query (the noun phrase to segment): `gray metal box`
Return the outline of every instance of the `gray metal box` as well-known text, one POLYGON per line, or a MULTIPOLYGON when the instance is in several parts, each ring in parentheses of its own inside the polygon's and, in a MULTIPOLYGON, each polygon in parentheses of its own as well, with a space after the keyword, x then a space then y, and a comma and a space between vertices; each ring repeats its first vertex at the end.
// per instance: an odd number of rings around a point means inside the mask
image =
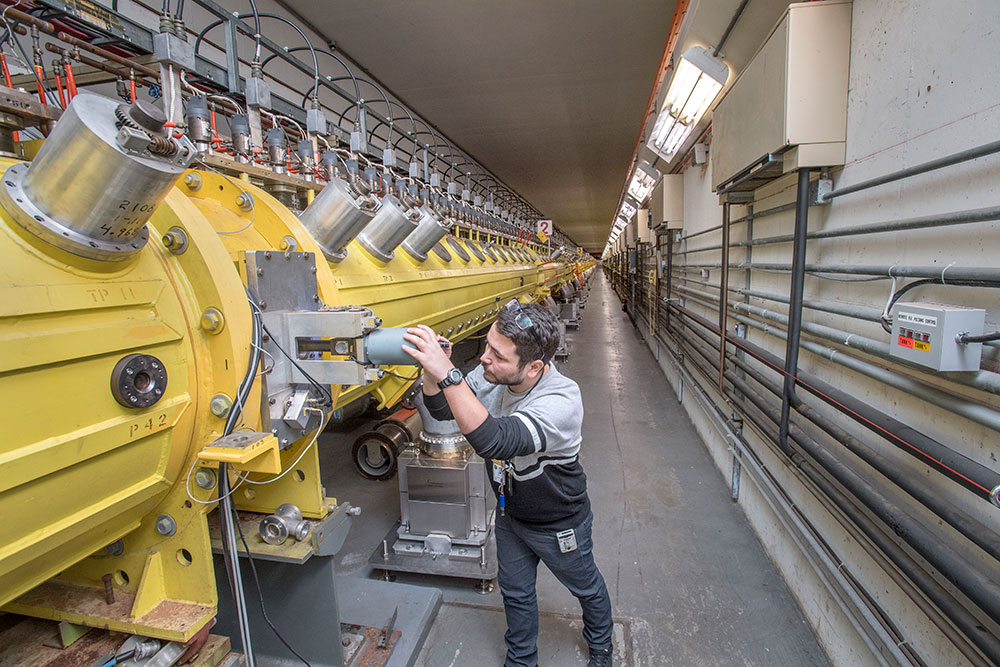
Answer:
POLYGON ((464 458, 440 459, 416 454, 411 450, 403 450, 398 460, 402 532, 410 536, 424 536, 434 533, 446 534, 458 543, 486 535, 488 529, 486 506, 486 479, 484 461, 476 457, 468 461, 464 458))
POLYGON ((982 343, 961 344, 956 338, 963 334, 982 335, 985 323, 985 309, 930 303, 898 303, 893 306, 891 352, 895 357, 939 371, 979 371, 982 348, 982 343))

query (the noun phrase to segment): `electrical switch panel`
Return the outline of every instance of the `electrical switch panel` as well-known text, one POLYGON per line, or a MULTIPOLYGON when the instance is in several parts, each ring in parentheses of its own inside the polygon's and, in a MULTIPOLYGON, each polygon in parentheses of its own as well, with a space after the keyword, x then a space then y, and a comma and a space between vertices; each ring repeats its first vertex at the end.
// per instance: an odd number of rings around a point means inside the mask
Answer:
POLYGON ((892 325, 891 354, 901 359, 939 371, 979 371, 983 344, 979 343, 962 344, 959 339, 964 333, 974 336, 983 334, 985 322, 985 309, 929 303, 896 303, 892 311, 892 325))

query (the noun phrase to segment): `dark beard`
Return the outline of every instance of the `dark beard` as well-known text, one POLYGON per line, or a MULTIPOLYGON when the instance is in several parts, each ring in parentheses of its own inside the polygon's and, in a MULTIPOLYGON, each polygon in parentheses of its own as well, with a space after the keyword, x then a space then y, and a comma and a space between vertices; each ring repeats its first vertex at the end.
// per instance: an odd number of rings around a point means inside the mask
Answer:
POLYGON ((499 377, 484 368, 484 379, 494 384, 508 386, 512 386, 520 384, 524 382, 524 372, 522 371, 516 376, 499 377))

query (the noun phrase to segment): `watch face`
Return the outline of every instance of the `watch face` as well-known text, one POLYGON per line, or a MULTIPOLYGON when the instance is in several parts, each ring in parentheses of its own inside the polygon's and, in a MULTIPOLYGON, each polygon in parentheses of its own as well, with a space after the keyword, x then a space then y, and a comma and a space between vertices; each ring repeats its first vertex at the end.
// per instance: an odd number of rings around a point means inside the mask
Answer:
POLYGON ((462 372, 456 368, 452 368, 448 373, 447 377, 448 381, 452 384, 458 384, 462 380, 463 376, 462 372))

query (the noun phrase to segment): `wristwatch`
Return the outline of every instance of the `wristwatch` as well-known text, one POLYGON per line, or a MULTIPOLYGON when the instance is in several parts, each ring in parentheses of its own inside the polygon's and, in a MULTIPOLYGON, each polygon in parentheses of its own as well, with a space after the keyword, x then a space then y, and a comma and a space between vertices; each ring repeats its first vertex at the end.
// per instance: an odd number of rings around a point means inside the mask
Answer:
POLYGON ((458 384, 462 381, 464 376, 461 370, 457 368, 452 368, 447 373, 445 379, 437 383, 438 387, 443 390, 447 387, 458 384))

